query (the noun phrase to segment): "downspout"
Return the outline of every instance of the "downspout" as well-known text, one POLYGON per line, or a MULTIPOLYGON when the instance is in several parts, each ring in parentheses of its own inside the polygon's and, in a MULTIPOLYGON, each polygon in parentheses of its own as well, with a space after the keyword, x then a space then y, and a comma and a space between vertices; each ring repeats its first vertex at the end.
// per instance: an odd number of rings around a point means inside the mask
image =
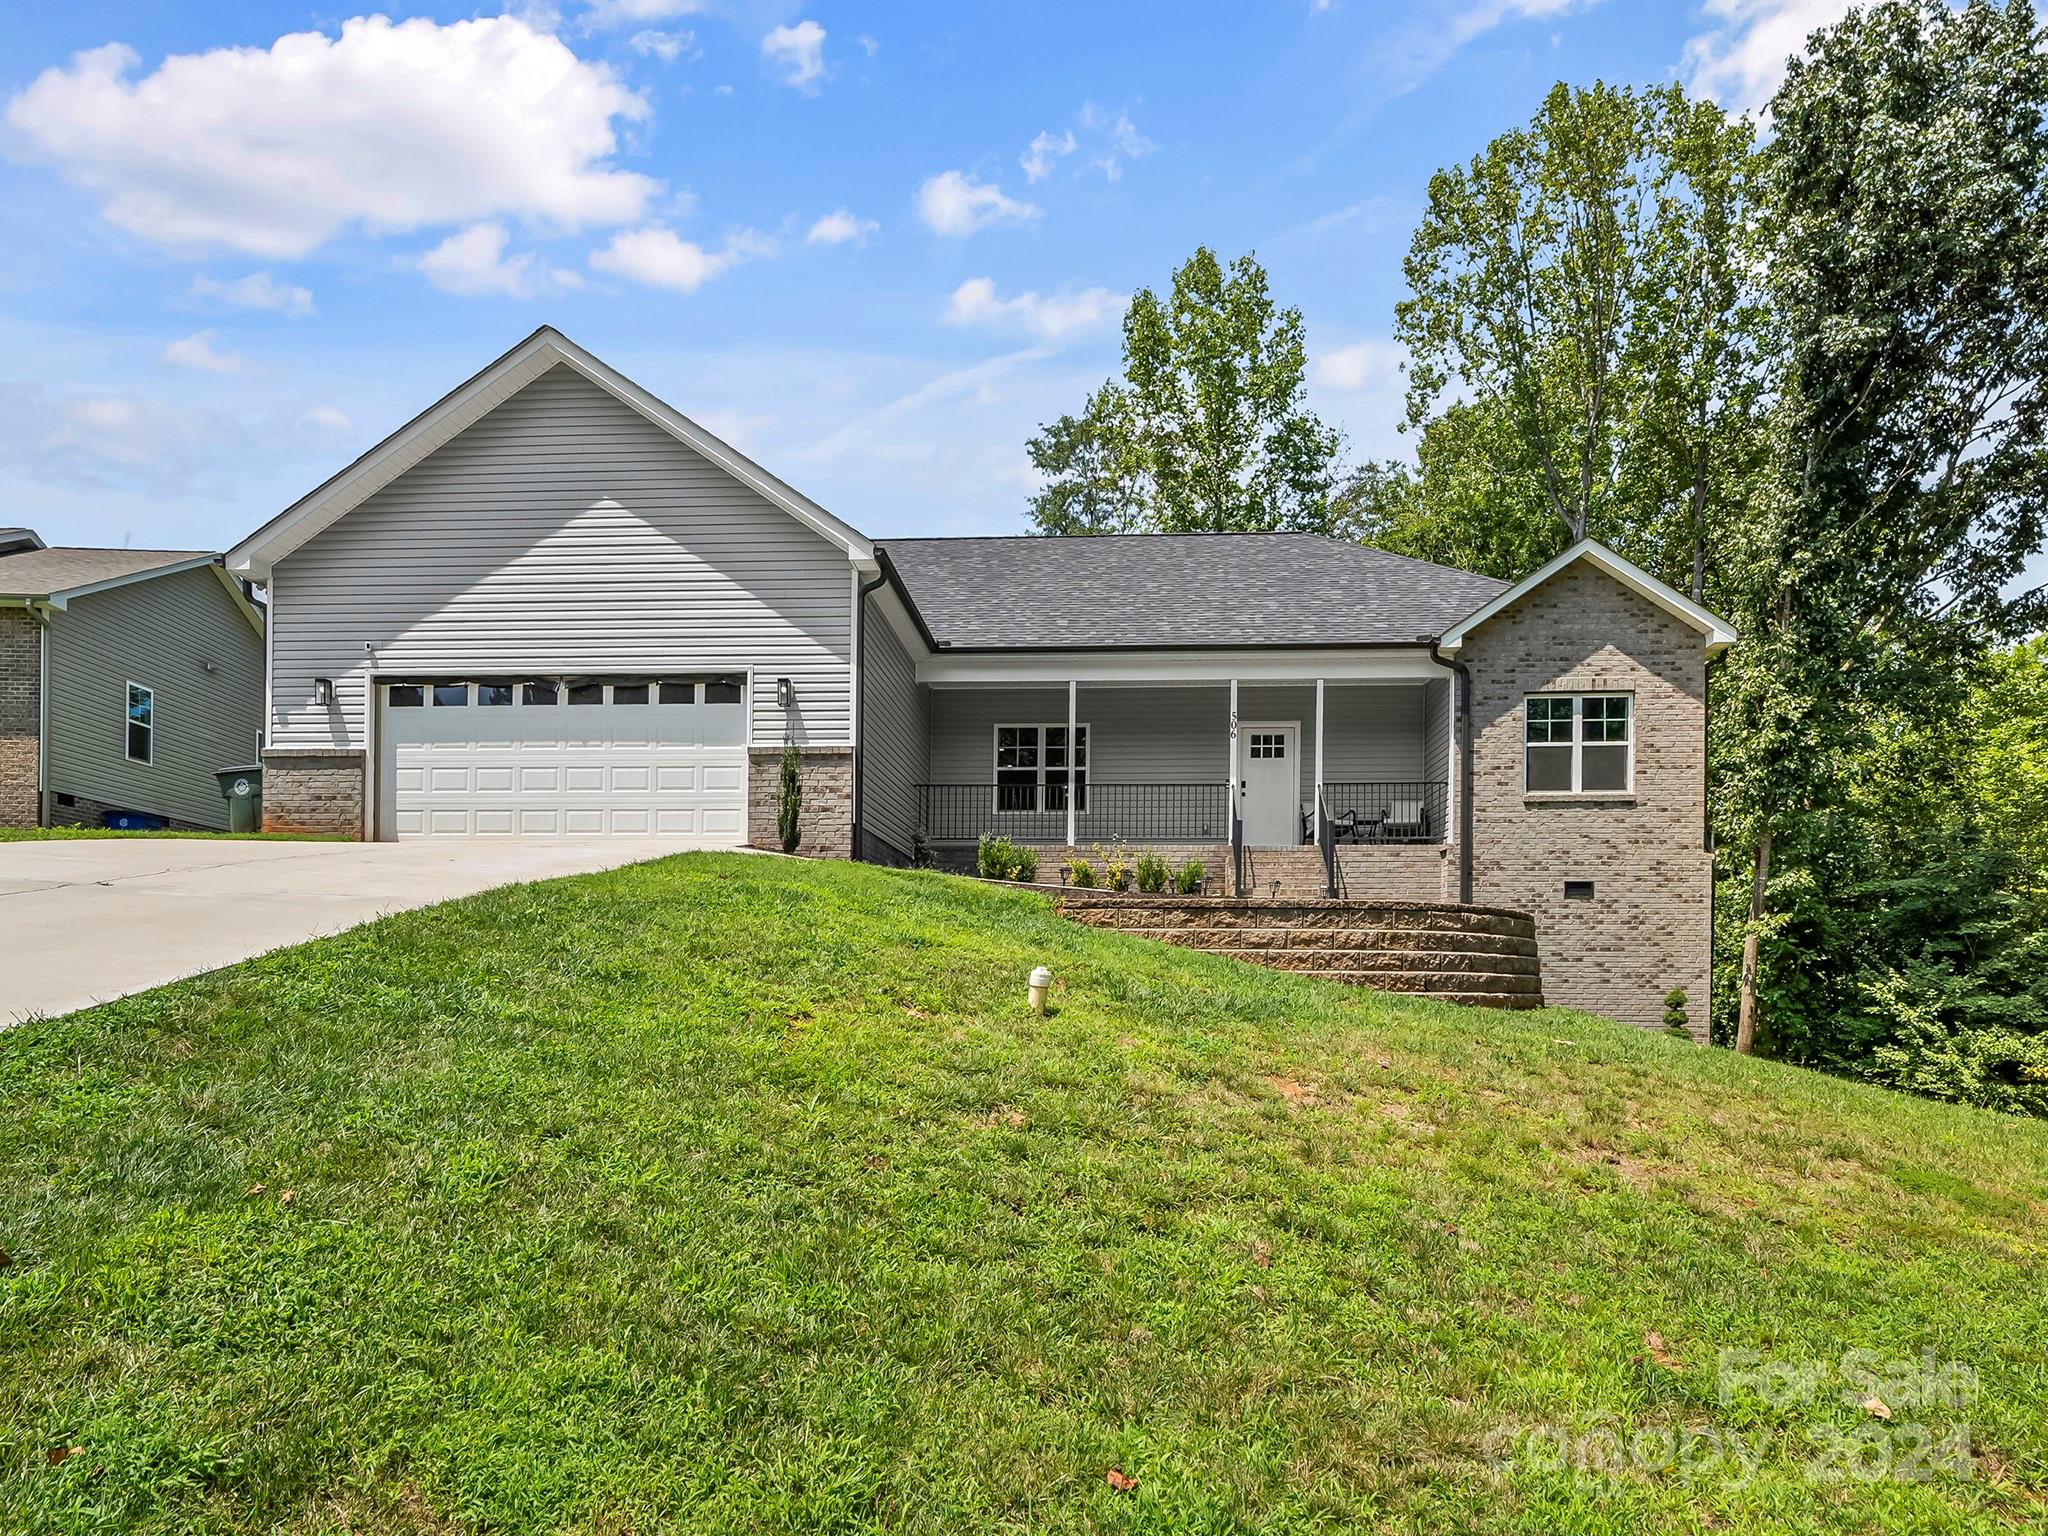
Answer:
POLYGON ((1475 780, 1472 747, 1471 709, 1471 677, 1469 664, 1444 655, 1439 648, 1439 636, 1426 637, 1431 661, 1455 673, 1454 691, 1459 757, 1459 899, 1462 904, 1472 904, 1474 892, 1473 867, 1473 788, 1475 780))
POLYGON ((853 809, 851 833, 851 855, 854 860, 861 860, 864 790, 866 778, 863 749, 867 711, 858 707, 858 695, 864 688, 864 676, 867 666, 864 633, 865 606, 868 596, 885 584, 888 578, 885 571, 879 571, 872 582, 861 586, 856 579, 853 625, 854 675, 849 682, 856 695, 853 737, 853 809))

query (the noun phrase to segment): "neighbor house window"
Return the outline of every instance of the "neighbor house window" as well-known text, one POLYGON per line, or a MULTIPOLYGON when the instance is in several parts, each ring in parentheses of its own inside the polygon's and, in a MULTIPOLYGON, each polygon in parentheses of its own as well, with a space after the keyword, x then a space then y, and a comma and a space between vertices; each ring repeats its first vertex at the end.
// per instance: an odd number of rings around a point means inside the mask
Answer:
MULTIPOLYGON (((1004 812, 1063 811, 1067 810, 1068 728, 1063 725, 1004 725, 995 730, 996 810, 1004 812)), ((1080 725, 1077 729, 1072 768, 1078 811, 1087 809, 1088 726, 1080 725)))
POLYGON ((153 762, 153 690, 129 681, 126 685, 126 757, 147 764, 153 762))
POLYGON ((1559 792, 1601 793, 1628 790, 1632 783, 1632 697, 1624 694, 1546 694, 1528 696, 1525 711, 1525 790, 1534 793, 1559 792))

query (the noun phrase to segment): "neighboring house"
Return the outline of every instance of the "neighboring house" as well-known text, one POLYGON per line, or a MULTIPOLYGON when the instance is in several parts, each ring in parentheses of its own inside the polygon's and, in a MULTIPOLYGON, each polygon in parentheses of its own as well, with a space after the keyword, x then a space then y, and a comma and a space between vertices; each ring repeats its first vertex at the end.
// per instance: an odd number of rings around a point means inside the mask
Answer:
POLYGON ((214 773, 254 761, 262 725, 264 650, 262 615, 216 553, 193 551, 46 547, 30 529, 0 529, 0 826, 99 825, 108 812, 139 814, 180 829, 225 829, 229 816, 214 773))
POLYGON ((228 568, 268 587, 272 643, 265 759, 268 823, 369 837, 676 834, 775 846, 778 762, 787 746, 801 754, 804 851, 905 863, 923 848, 956 865, 991 831, 1053 851, 1113 842, 1200 857, 1227 881, 1382 899, 1477 900, 1537 917, 1549 999, 1652 1025, 1676 985, 1704 1022, 1712 893, 1704 804, 1706 663, 1735 637, 1722 622, 1593 542, 1513 585, 1337 541, 1289 535, 870 540, 554 331, 545 327, 235 547, 228 568))

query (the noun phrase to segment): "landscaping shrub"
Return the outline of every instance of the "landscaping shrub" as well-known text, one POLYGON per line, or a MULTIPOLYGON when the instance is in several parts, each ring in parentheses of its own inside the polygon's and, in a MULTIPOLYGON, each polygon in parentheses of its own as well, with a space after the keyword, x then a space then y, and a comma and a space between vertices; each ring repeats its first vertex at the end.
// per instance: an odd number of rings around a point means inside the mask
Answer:
POLYGON ((1106 850, 1098 843, 1093 849, 1103 863, 1103 884, 1107 889, 1122 891, 1129 889, 1131 870, 1130 858, 1123 844, 1119 841, 1112 850, 1106 850))
POLYGON ((1076 855, 1066 860, 1064 865, 1068 883, 1074 887, 1085 888, 1094 888, 1097 883, 1096 873, 1092 864, 1084 857, 1076 855))
POLYGON ((803 794, 798 753, 793 745, 786 745, 781 758, 777 817, 780 840, 784 853, 794 852, 800 840, 800 816, 803 794))
POLYGON ((1175 889, 1182 894, 1200 894, 1206 877, 1206 866, 1199 860, 1189 859, 1174 876, 1175 889))
POLYGON ((1687 996, 1683 988, 1673 988, 1664 999, 1663 1026, 1668 1033, 1690 1037, 1688 1013, 1686 1012, 1687 996))
POLYGON ((1030 881, 1036 877, 1038 858, 1036 851, 999 836, 985 834, 978 843, 976 865, 978 873, 985 878, 1018 881, 1030 881))
POLYGON ((1173 876, 1165 861, 1155 853, 1146 852, 1137 859, 1135 870, 1138 891, 1149 893, 1159 893, 1165 889, 1173 876))

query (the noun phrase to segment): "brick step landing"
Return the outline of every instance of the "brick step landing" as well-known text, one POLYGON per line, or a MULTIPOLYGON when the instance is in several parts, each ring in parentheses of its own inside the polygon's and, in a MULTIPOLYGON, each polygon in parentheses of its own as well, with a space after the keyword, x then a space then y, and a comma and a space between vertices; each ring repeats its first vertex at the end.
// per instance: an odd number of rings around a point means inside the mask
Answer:
POLYGON ((1513 1009, 1543 1007, 1539 955, 1533 918, 1509 910, 1437 903, 1141 897, 1067 891, 1058 899, 1058 909, 1072 920, 1277 969, 1450 1002, 1513 1009))
POLYGON ((1279 899, 1323 899, 1326 895, 1326 871, 1320 851, 1312 847, 1279 849, 1245 849, 1248 895, 1271 899, 1273 882, 1279 881, 1279 899))

